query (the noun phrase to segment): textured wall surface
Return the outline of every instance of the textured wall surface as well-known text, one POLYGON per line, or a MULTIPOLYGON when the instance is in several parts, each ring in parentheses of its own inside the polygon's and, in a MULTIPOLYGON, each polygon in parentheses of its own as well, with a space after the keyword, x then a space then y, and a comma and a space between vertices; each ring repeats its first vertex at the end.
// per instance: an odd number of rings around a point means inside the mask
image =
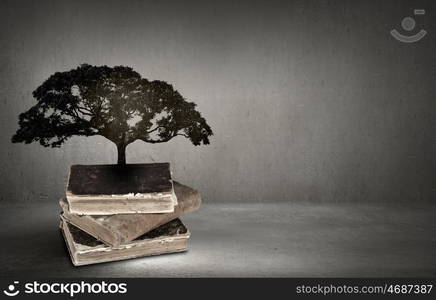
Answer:
POLYGON ((166 144, 154 145, 136 142, 127 148, 127 162, 171 162, 175 179, 201 190, 205 202, 265 201, 384 202, 433 202, 436 194, 436 48, 435 4, 430 1, 275 1, 91 1, 2 1, 0 5, 0 99, 0 189, 2 202, 56 201, 63 193, 68 166, 72 164, 114 163, 116 159, 116 147, 102 137, 72 138, 59 149, 44 148, 38 145, 11 144, 10 138, 17 128, 17 116, 35 103, 30 93, 54 72, 68 70, 82 63, 131 66, 146 78, 166 80, 174 85, 187 99, 194 101, 215 132, 209 146, 194 147, 185 139, 177 138, 166 144), (403 16, 413 16, 413 8, 426 8, 426 15, 415 17, 417 28, 425 28, 429 34, 416 44, 403 44, 392 38, 388 31, 399 27, 403 16))

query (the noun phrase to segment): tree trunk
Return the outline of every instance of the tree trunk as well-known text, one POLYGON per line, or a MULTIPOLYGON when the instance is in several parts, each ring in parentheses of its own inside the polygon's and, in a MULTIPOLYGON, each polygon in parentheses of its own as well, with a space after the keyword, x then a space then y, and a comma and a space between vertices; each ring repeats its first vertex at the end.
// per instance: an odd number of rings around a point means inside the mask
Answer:
POLYGON ((126 152, 125 154, 126 149, 126 145, 122 144, 117 144, 118 161, 117 162, 118 165, 125 165, 126 163, 126 152))

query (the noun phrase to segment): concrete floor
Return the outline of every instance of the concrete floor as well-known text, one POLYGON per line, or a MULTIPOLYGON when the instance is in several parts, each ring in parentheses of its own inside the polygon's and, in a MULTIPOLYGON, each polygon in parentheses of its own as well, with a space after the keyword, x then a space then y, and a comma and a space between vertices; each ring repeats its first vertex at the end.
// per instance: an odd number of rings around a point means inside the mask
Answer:
POLYGON ((373 205, 327 204, 206 204, 197 212, 183 218, 192 233, 189 252, 81 267, 73 267, 58 228, 58 209, 55 203, 22 206, 0 206, 0 236, 2 243, 0 250, 0 277, 32 276, 45 277, 203 277, 236 277, 240 276, 261 277, 267 276, 316 277, 337 277, 360 276, 368 277, 403 276, 436 276, 436 206, 415 207, 381 206, 373 205))

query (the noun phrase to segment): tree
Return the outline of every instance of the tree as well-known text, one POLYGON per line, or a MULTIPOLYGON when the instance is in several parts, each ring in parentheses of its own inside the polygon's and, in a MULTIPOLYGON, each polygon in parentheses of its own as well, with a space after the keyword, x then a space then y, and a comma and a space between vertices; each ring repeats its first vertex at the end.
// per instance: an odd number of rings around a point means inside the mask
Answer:
POLYGON ((118 153, 118 164, 126 164, 125 148, 137 139, 149 143, 161 143, 166 142, 177 136, 187 137, 194 145, 209 144, 209 138, 213 133, 206 121, 195 108, 196 104, 185 100, 170 84, 160 80, 149 81, 129 67, 123 66, 110 67, 106 66, 94 66, 83 64, 77 68, 66 72, 57 72, 51 76, 32 93, 37 103, 27 111, 19 115, 19 128, 12 138, 13 143, 23 142, 27 144, 33 142, 38 142, 45 147, 58 147, 73 135, 84 136, 100 135, 115 143, 118 153))

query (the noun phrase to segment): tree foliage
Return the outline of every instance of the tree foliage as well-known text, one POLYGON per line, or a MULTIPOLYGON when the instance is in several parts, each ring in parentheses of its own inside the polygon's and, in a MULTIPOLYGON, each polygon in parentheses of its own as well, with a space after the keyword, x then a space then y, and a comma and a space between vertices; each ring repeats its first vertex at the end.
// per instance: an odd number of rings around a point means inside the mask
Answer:
POLYGON ((119 157, 118 163, 125 163, 125 149, 127 145, 138 139, 148 143, 161 143, 166 142, 177 136, 187 137, 194 145, 209 144, 209 138, 213 133, 206 121, 195 108, 196 104, 185 100, 182 95, 166 82, 157 80, 150 81, 142 77, 130 67, 118 66, 112 68, 107 66, 93 66, 85 64, 66 72, 57 72, 50 77, 32 93, 37 103, 27 111, 19 115, 19 128, 12 138, 12 143, 22 142, 26 143, 37 142, 46 147, 58 147, 73 135, 86 136, 100 135, 110 140, 117 145, 119 157))

